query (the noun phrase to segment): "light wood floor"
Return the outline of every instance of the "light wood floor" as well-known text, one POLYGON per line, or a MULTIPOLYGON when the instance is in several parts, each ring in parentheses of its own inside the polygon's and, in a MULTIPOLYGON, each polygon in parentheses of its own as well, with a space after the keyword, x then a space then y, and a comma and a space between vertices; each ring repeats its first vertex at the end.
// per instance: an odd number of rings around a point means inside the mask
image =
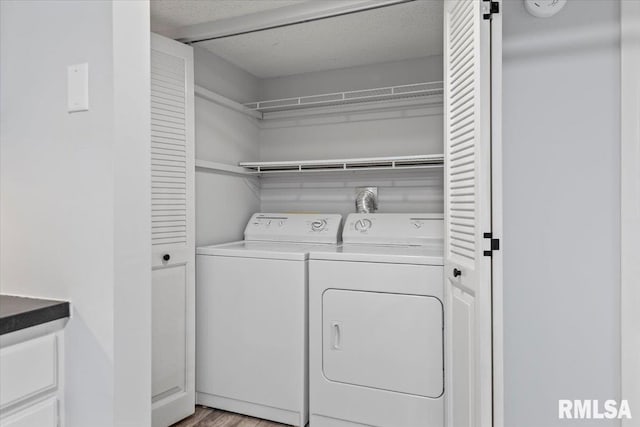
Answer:
POLYGON ((274 422, 246 416, 238 414, 196 405, 196 410, 194 415, 173 425, 172 427, 287 427, 286 425, 274 422))

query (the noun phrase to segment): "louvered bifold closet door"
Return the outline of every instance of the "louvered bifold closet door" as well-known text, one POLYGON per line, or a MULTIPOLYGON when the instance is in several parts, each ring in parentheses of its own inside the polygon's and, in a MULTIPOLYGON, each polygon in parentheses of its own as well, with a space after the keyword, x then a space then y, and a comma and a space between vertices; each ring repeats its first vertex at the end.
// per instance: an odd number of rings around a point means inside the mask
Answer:
POLYGON ((193 49, 187 45, 153 34, 151 38, 151 163, 152 283, 152 427, 166 427, 193 413, 195 401, 195 271, 194 194, 194 108, 193 49))
POLYGON ((447 425, 452 427, 491 426, 491 268, 490 257, 483 256, 486 243, 483 233, 491 231, 490 144, 490 21, 483 18, 488 3, 480 0, 445 0, 444 34, 445 42, 445 198, 446 221, 445 244, 446 329, 447 425))

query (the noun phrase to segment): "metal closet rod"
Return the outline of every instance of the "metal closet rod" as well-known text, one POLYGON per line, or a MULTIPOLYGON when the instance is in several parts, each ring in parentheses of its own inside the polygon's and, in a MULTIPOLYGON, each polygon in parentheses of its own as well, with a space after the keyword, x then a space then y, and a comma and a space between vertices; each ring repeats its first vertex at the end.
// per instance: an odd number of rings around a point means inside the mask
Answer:
POLYGON ((343 12, 336 12, 314 18, 309 18, 282 24, 269 26, 227 34, 188 41, 184 43, 190 45, 197 43, 215 40, 258 32, 281 28, 318 21, 326 19, 349 15, 372 10, 384 8, 397 5, 417 1, 415 0, 398 0, 394 2, 377 5, 366 6, 360 9, 343 12))

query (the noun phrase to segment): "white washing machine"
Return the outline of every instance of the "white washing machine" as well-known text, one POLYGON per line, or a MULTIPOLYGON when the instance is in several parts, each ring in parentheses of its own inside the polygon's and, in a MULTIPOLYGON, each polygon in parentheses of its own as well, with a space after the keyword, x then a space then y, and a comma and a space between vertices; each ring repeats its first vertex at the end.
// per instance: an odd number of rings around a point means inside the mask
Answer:
POLYGON ((310 378, 310 427, 347 427, 366 426, 389 427, 444 427, 443 300, 443 216, 418 214, 350 214, 345 221, 342 246, 330 251, 311 251, 309 264, 310 378))
POLYGON ((196 400, 199 404, 297 426, 304 426, 308 420, 308 256, 310 250, 334 249, 339 239, 342 219, 340 215, 313 214, 262 214, 254 214, 245 228, 245 241, 197 248, 196 266, 197 278, 196 301, 196 400))

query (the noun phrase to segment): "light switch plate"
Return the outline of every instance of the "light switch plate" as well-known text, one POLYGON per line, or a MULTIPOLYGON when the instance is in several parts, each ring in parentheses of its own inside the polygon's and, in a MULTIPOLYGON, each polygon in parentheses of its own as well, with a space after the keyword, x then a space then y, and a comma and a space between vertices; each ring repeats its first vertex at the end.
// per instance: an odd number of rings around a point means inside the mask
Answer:
POLYGON ((68 66, 68 112, 76 112, 87 111, 89 110, 88 81, 88 63, 84 63, 68 66))

